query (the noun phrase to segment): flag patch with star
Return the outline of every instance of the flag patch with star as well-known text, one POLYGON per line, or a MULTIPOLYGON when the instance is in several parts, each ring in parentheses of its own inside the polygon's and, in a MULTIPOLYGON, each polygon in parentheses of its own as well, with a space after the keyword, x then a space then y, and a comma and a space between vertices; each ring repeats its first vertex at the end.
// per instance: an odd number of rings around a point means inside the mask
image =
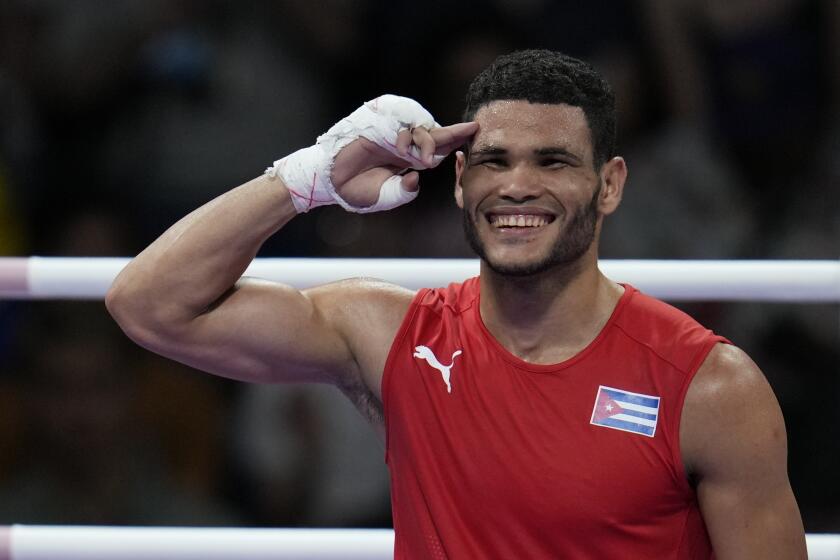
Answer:
POLYGON ((641 394, 604 386, 599 386, 590 423, 596 425, 653 437, 656 429, 660 401, 660 397, 641 394))

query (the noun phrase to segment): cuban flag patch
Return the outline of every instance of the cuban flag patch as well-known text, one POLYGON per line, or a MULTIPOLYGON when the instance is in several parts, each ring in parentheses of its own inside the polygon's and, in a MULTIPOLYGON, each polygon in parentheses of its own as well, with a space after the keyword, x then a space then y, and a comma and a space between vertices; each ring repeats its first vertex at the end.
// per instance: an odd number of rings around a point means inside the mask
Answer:
POLYGON ((643 435, 653 437, 656 429, 660 402, 660 397, 636 393, 605 386, 599 386, 590 423, 595 425, 643 435))

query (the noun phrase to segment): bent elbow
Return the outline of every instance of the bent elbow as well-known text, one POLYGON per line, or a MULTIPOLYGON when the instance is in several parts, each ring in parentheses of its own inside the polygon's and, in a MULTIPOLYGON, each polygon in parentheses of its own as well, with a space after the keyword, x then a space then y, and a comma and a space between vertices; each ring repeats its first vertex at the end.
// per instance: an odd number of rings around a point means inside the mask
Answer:
POLYGON ((157 306, 146 297, 116 282, 108 290, 105 297, 105 306, 108 312, 125 334, 129 338, 139 345, 156 352, 160 352, 161 344, 167 336, 167 329, 166 321, 161 320, 161 313, 157 306))
POLYGON ((125 330, 123 326, 124 322, 128 316, 125 310, 127 306, 127 299, 115 282, 109 288, 105 295, 104 302, 106 308, 108 312, 121 328, 125 330))
POLYGON ((123 305, 123 297, 121 296, 119 288, 114 284, 112 284, 107 291, 104 299, 105 307, 114 320, 119 324, 120 322, 120 318, 123 305))
POLYGON ((143 325, 149 321, 140 311, 142 304, 138 304, 138 297, 128 294, 125 289, 120 286, 115 282, 106 293, 104 302, 107 310, 111 316, 128 337, 139 344, 145 346, 144 341, 151 329, 143 325))

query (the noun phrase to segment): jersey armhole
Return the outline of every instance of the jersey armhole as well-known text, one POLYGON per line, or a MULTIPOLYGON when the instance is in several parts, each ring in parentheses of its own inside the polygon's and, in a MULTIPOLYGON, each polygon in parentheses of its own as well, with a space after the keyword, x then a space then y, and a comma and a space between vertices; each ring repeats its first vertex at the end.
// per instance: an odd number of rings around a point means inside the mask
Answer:
POLYGON ((395 361, 398 350, 402 345, 403 340, 407 334, 422 301, 431 289, 423 288, 416 294, 411 303, 395 336, 385 362, 380 389, 381 389, 383 411, 385 426, 385 463, 387 464, 389 460, 390 427, 389 417, 390 419, 389 409, 391 380, 393 365, 395 361))
POLYGON ((675 409, 678 415, 673 436, 675 444, 673 446, 673 460, 678 472, 677 473, 679 479, 687 488, 691 488, 688 477, 688 472, 683 461, 682 454, 682 443, 680 438, 682 418, 685 400, 688 390, 696 374, 713 348, 719 343, 732 344, 728 339, 718 335, 712 335, 708 339, 701 347, 692 360, 688 369, 685 380, 678 395, 678 399, 675 409))

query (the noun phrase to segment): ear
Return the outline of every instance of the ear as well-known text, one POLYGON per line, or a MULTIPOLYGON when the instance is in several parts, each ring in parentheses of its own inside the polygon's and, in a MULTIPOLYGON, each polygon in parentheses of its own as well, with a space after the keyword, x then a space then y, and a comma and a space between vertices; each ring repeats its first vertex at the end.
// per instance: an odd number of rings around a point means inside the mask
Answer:
POLYGON ((456 203, 459 208, 463 209, 463 198, 462 175, 466 167, 466 161, 464 152, 460 151, 456 151, 455 168, 455 184, 454 195, 456 203))
POLYGON ((614 212, 618 207, 622 198, 624 185, 628 174, 626 163, 622 157, 614 157, 602 165, 600 172, 600 176, 602 185, 598 203, 598 210, 603 215, 608 215, 614 212))

